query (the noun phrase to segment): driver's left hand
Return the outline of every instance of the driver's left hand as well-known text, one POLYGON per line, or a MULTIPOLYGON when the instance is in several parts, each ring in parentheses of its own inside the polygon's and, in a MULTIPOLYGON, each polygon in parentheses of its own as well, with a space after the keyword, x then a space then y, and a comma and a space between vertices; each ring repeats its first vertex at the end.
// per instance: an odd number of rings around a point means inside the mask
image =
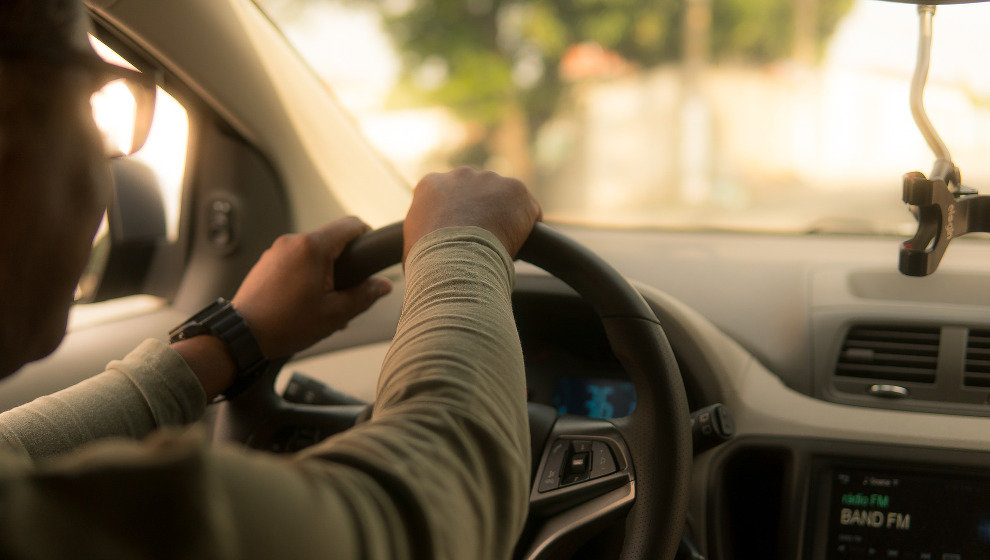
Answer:
POLYGON ((282 358, 302 350, 346 326, 351 319, 367 309, 378 299, 391 291, 393 285, 385 278, 373 277, 354 287, 340 291, 334 290, 333 279, 334 262, 348 243, 371 228, 356 217, 344 217, 309 233, 284 235, 278 238, 247 275, 231 302, 247 323, 265 356, 269 358, 282 358))

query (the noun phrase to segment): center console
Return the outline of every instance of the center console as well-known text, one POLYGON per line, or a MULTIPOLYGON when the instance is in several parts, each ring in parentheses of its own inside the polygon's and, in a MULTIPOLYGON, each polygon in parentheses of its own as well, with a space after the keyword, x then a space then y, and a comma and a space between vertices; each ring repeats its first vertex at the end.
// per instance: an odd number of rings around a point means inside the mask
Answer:
POLYGON ((813 540, 822 546, 814 547, 813 560, 897 559, 902 560, 972 560, 990 557, 990 477, 936 469, 915 468, 907 469, 898 464, 844 465, 838 462, 822 468, 812 489, 817 495, 813 540))
POLYGON ((709 477, 706 534, 708 557, 723 560, 739 559, 784 560, 990 560, 990 453, 822 440, 745 437, 720 446, 706 468, 709 477))

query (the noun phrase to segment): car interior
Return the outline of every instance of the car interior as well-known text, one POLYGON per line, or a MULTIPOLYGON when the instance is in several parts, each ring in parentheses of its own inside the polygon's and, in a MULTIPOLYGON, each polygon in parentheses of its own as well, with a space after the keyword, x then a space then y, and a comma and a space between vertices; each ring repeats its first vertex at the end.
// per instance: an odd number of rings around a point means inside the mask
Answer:
MULTIPOLYGON (((740 62, 710 54, 700 75, 692 75, 692 48, 720 52, 721 15, 746 3, 692 0, 654 4, 679 28, 678 58, 638 62, 619 47, 581 50, 575 38, 552 74, 569 95, 562 103, 574 118, 545 117, 531 139, 533 169, 505 164, 513 152, 489 141, 487 161, 430 152, 423 169, 475 162, 525 176, 547 214, 519 256, 513 306, 526 364, 533 456, 529 521, 516 549, 516 558, 647 558, 646 551, 665 550, 678 559, 990 559, 990 255, 978 189, 990 171, 980 154, 990 148, 987 83, 975 77, 990 48, 941 22, 982 22, 986 4, 923 6, 874 0, 753 2, 760 22, 777 7, 818 6, 820 43, 783 62, 740 62), (870 49, 896 58, 898 71, 877 70, 872 81, 827 72, 829 61, 875 63, 870 49), (969 67, 965 87, 935 71, 969 67), (853 42, 854 22, 876 13, 864 38, 853 42), (855 43, 852 58, 840 58, 842 40, 855 43), (865 122, 883 131, 849 134, 865 122), (931 63, 928 94, 930 122, 922 98, 931 63), (818 181, 813 189, 796 186, 807 175, 818 181), (615 103, 602 110, 589 104, 605 98, 615 103), (805 131, 826 131, 801 144, 805 131), (880 35, 887 18, 894 32, 880 35)), ((151 137, 136 155, 111 161, 116 190, 61 347, 48 358, 28 365, 0 385, 1 411, 91 377, 147 338, 163 338, 175 326, 219 296, 230 297, 262 252, 282 233, 307 231, 343 215, 358 215, 376 229, 350 246, 335 266, 338 288, 377 272, 394 281, 396 289, 338 333, 267 371, 249 392, 209 407, 204 423, 217 441, 234 441, 273 453, 292 453, 355 424, 375 397, 378 373, 402 306, 401 225, 416 180, 408 165, 375 142, 385 136, 347 102, 360 98, 324 69, 305 41, 324 21, 313 6, 332 5, 328 19, 352 8, 360 16, 324 31, 344 34, 322 58, 348 60, 362 47, 344 30, 379 8, 354 2, 89 0, 93 41, 103 58, 153 76, 158 88, 151 137)), ((499 21, 530 21, 505 6, 539 10, 541 2, 382 2, 385 22, 430 5, 439 21, 444 6, 471 14, 506 12, 499 21)), ((395 129, 410 145, 425 144, 426 125, 395 129)), ((481 125, 451 135, 465 146, 481 125)), ((632 13, 641 3, 627 2, 609 9, 632 13)), ((358 75, 376 59, 361 58, 358 75)))

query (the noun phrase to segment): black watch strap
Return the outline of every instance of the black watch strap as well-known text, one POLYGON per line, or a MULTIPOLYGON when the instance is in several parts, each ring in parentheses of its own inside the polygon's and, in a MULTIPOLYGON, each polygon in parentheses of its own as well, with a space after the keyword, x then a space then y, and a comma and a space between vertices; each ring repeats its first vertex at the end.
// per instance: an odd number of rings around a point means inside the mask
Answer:
POLYGON ((231 303, 223 298, 219 298, 183 323, 170 331, 169 336, 172 343, 207 334, 217 337, 226 347, 235 364, 237 370, 234 382, 222 395, 228 399, 233 397, 245 390, 264 370, 269 362, 264 356, 256 340, 244 320, 233 307, 231 303))

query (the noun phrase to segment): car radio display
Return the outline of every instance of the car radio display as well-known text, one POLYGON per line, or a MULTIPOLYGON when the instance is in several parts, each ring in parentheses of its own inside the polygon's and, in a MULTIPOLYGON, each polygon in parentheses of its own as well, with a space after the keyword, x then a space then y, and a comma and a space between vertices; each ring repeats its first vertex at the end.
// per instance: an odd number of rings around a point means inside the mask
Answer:
POLYGON ((832 471, 828 513, 828 559, 971 560, 990 558, 990 479, 940 474, 836 468, 832 471))

